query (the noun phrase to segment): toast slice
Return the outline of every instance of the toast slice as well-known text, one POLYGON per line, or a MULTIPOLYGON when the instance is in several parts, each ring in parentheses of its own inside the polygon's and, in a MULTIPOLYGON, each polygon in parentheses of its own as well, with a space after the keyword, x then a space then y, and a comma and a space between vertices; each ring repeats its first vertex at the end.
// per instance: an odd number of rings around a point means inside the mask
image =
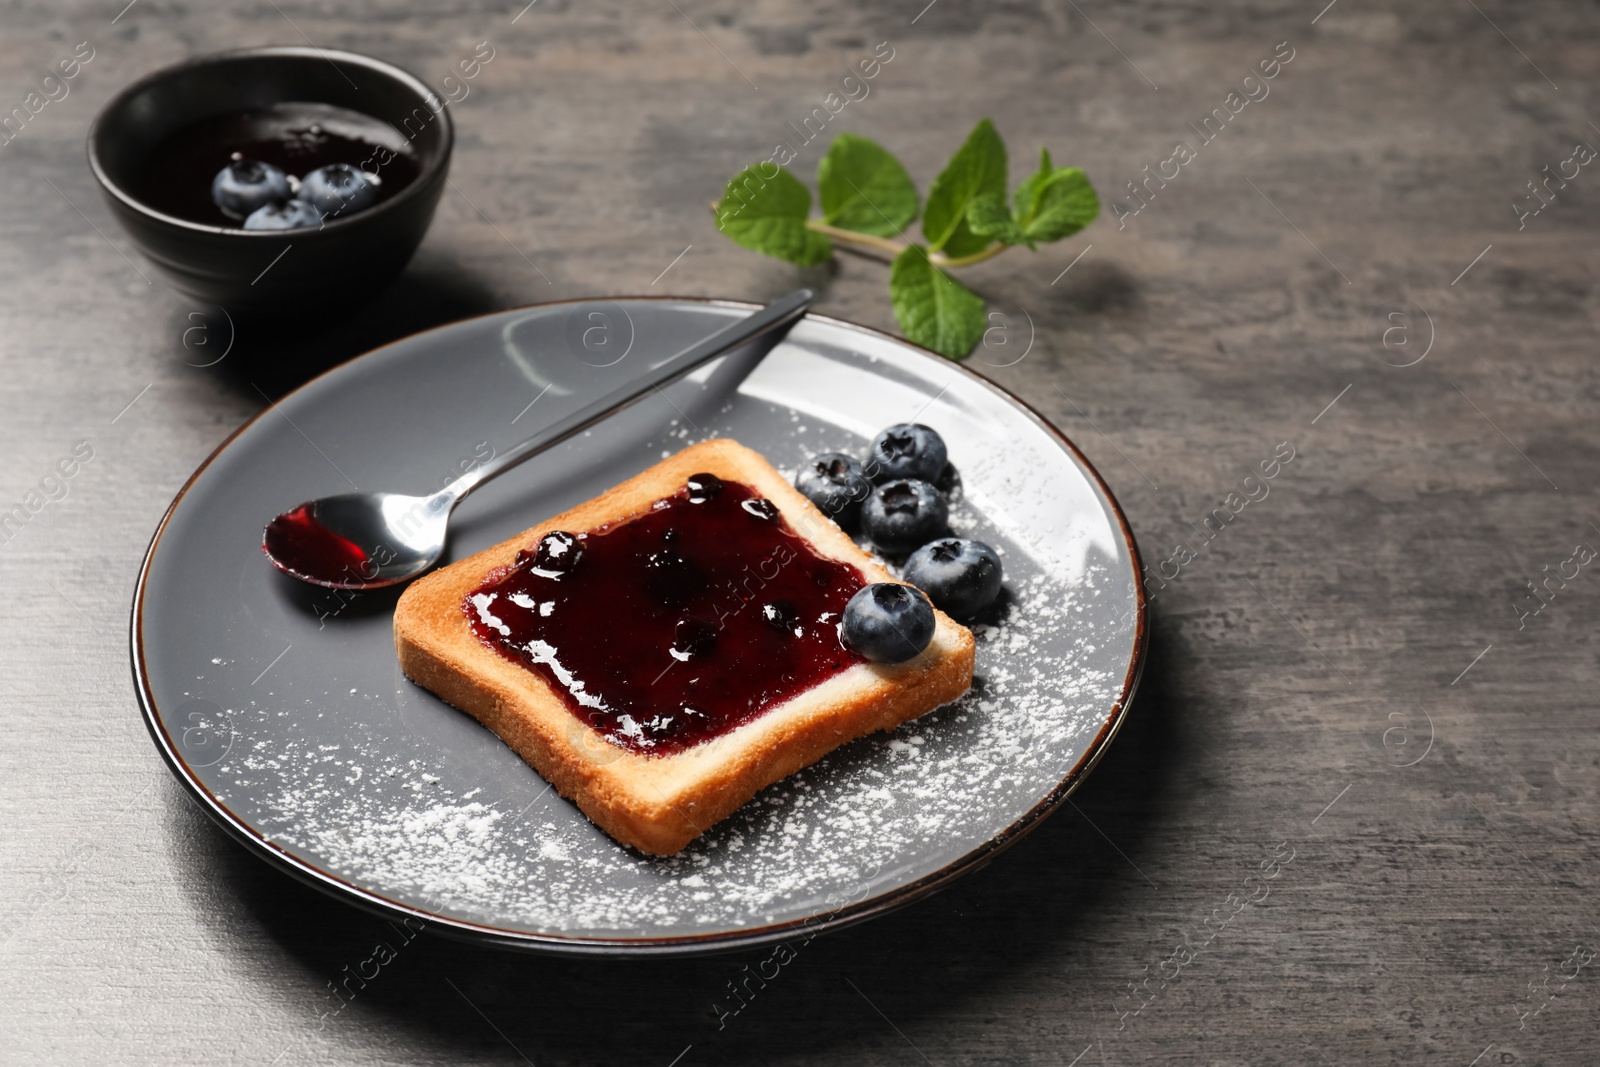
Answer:
MULTIPOLYGON (((602 535, 643 519, 699 472, 745 487, 775 504, 783 524, 817 556, 854 569, 848 579, 863 583, 896 581, 781 476, 763 457, 731 440, 710 440, 685 449, 592 500, 411 584, 396 606, 394 630, 400 665, 408 677, 489 727, 612 838, 651 854, 672 855, 751 799, 762 788, 808 765, 849 740, 898 725, 962 696, 971 685, 975 644, 972 633, 939 611, 933 641, 919 657, 898 665, 873 664, 833 649, 843 666, 816 684, 767 707, 737 726, 663 755, 631 749, 584 718, 571 690, 493 646, 473 628, 473 596, 513 569, 523 549, 531 550, 551 531, 602 535)), ((607 656, 667 659, 660 649, 631 648, 613 632, 571 635, 574 640, 601 642, 607 656)))

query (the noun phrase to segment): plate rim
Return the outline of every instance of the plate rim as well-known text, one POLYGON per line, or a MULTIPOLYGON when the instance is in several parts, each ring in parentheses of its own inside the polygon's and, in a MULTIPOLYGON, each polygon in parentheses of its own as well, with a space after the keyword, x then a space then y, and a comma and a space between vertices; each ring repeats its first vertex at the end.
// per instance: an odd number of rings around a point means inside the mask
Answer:
POLYGON ((805 318, 891 342, 954 370, 1013 404, 1076 459, 1109 504, 1129 551, 1135 577, 1135 626, 1133 651, 1118 694, 1094 739, 1065 775, 1031 808, 975 848, 918 879, 836 909, 793 920, 737 930, 659 937, 580 937, 526 931, 461 920, 383 896, 285 851, 233 812, 196 778, 175 746, 156 707, 146 671, 141 633, 148 577, 159 543, 175 512, 197 480, 236 439, 286 399, 314 387, 328 377, 393 346, 477 320, 580 303, 636 301, 683 303, 752 311, 764 305, 747 301, 691 296, 649 295, 570 298, 516 306, 456 320, 400 337, 322 371, 250 417, 223 439, 185 480, 159 521, 141 562, 130 612, 130 661, 142 719, 165 763, 192 799, 235 840, 274 867, 335 898, 387 919, 415 919, 449 937, 478 944, 565 956, 684 956, 733 951, 848 928, 921 900, 992 861, 1054 813, 1095 769, 1125 720, 1144 670, 1148 643, 1148 597, 1140 579, 1144 567, 1135 536, 1119 501, 1094 465, 1065 433, 1022 398, 964 365, 907 340, 872 327, 808 311, 805 318))

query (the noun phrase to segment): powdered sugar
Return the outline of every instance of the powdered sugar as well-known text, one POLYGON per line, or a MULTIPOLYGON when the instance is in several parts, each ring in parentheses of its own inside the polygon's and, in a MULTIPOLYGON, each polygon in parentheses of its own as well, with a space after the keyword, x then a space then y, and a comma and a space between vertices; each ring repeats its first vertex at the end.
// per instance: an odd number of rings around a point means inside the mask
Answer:
POLYGON ((1070 587, 1038 570, 1008 581, 1014 599, 1003 623, 977 626, 977 681, 969 695, 895 731, 855 742, 771 789, 675 857, 653 859, 616 845, 552 792, 541 793, 522 812, 506 803, 466 799, 482 790, 469 766, 434 773, 424 759, 395 763, 389 738, 378 738, 354 752, 324 752, 292 743, 274 760, 253 754, 218 768, 243 784, 269 766, 278 778, 264 823, 273 841, 391 899, 427 903, 428 910, 488 924, 574 936, 634 936, 736 929, 803 917, 821 908, 840 885, 866 881, 873 891, 942 866, 1004 829, 1052 789, 1099 729, 1123 679, 1084 664, 1093 640, 1105 640, 1084 615, 1094 581, 1070 587), (377 772, 351 777, 350 770, 370 762, 377 772))

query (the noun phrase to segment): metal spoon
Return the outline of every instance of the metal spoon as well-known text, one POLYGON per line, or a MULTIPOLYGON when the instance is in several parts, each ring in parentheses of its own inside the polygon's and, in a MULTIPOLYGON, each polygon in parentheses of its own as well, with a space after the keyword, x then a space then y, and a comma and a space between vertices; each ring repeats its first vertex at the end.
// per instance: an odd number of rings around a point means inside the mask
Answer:
POLYGON ((811 290, 801 288, 672 357, 637 378, 559 420, 428 497, 379 492, 344 494, 309 501, 276 517, 265 529, 262 548, 274 567, 307 583, 341 589, 370 589, 406 582, 431 568, 443 554, 451 511, 474 489, 507 470, 573 436, 707 362, 767 334, 786 329, 802 316, 815 296, 811 290))

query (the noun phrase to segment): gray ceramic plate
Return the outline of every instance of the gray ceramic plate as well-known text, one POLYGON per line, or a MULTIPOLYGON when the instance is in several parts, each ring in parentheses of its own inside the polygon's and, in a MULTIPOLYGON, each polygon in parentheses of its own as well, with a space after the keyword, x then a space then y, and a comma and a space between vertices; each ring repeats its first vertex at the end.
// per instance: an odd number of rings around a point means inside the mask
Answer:
POLYGON ((570 952, 694 952, 780 940, 802 926, 856 922, 927 893, 990 858, 1056 808, 1102 754, 1124 715, 1142 664, 1146 622, 1134 539, 1104 483, 1066 439, 1012 396, 956 365, 861 326, 810 316, 742 380, 750 355, 736 353, 483 488, 456 512, 449 558, 462 558, 594 495, 685 445, 715 434, 752 445, 787 473, 817 450, 861 450, 883 425, 921 420, 943 433, 964 485, 951 514, 955 530, 992 543, 1004 556, 1008 602, 992 624, 979 626, 975 689, 965 698, 896 730, 859 740, 770 789, 676 857, 652 859, 615 845, 491 733, 400 675, 391 640, 392 590, 355 596, 306 587, 273 571, 259 551, 264 521, 301 500, 356 488, 424 492, 601 389, 711 333, 750 307, 734 303, 627 299, 535 306, 473 319, 411 337, 332 370, 266 410, 222 445, 183 488, 151 542, 132 611, 133 675, 151 733, 173 770, 212 816, 255 851, 344 900, 465 936, 515 946, 570 952))

